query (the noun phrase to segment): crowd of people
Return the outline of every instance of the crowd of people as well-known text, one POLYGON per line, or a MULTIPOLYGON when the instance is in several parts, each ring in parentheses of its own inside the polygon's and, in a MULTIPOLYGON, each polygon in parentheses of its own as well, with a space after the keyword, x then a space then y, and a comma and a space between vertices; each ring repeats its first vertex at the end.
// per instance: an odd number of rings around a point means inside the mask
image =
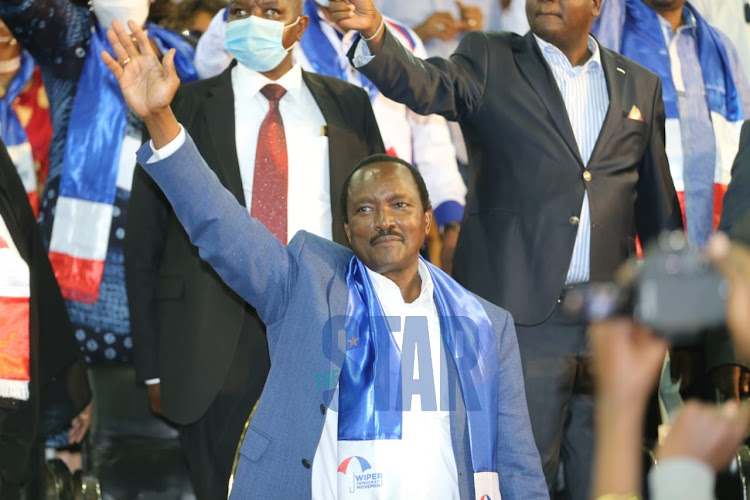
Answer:
POLYGON ((750 423, 750 249, 750 83, 750 3, 739 0, 559 0, 181 0, 8 0, 0 3, 0 457, 0 500, 45 498, 45 459, 56 452, 72 470, 98 467, 84 456, 100 367, 129 366, 153 414, 175 427, 195 498, 474 498, 604 500, 714 498, 716 477, 736 456, 750 423), (674 346, 629 315, 595 320, 568 314, 562 304, 592 283, 613 281, 666 231, 677 231, 726 279, 726 325, 686 346, 674 346), (642 444, 654 445, 656 463, 643 478, 642 444))

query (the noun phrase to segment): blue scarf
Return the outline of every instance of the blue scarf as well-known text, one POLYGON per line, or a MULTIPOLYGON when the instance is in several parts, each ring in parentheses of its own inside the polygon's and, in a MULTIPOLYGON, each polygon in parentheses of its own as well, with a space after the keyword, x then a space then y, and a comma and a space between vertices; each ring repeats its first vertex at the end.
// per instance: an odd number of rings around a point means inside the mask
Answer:
MULTIPOLYGON (((655 11, 639 0, 626 0, 621 43, 615 49, 620 48, 619 52, 657 73, 662 81, 666 118, 679 118, 676 90, 672 78, 670 59, 658 17, 655 11)), ((720 37, 690 4, 686 3, 684 7, 691 12, 695 19, 698 56, 703 75, 709 111, 717 112, 728 120, 734 122, 742 120, 743 114, 739 95, 735 85, 726 49, 720 37)))
POLYGON ((32 77, 34 70, 34 62, 32 57, 27 51, 23 50, 20 55, 21 59, 21 65, 19 70, 11 82, 4 98, 0 99, 0 135, 6 146, 14 146, 28 142, 27 136, 12 106, 13 101, 19 96, 32 77))
MULTIPOLYGON (((349 346, 339 380, 338 440, 350 440, 401 439, 402 427, 400 380, 400 355, 365 267, 359 259, 352 257, 347 275, 348 294, 346 332, 349 346)), ((423 260, 433 280, 435 305, 439 316, 443 341, 456 366, 467 415, 472 460, 474 472, 496 472, 498 394, 499 390, 498 376, 499 362, 494 332, 484 309, 477 299, 441 270, 423 260)))
MULTIPOLYGON (((326 21, 319 16, 317 5, 314 0, 306 0, 304 8, 305 14, 311 19, 300 43, 305 55, 316 73, 348 81, 347 71, 349 66, 348 60, 343 66, 338 56, 338 50, 333 46, 321 27, 321 23, 326 21)), ((360 73, 361 87, 367 92, 372 102, 380 92, 370 80, 360 73)))
POLYGON ((120 149, 127 120, 127 106, 115 77, 101 61, 100 53, 104 50, 116 57, 106 36, 106 29, 96 23, 81 73, 71 113, 65 147, 59 192, 60 196, 107 204, 112 204, 115 198, 117 173, 120 159, 120 149))
POLYGON ((146 23, 148 37, 155 42, 161 53, 166 54, 171 48, 175 48, 176 52, 174 60, 176 71, 180 79, 181 83, 185 83, 198 80, 198 74, 193 63, 195 56, 195 50, 192 45, 179 35, 154 23, 146 23))
MULTIPOLYGON (((80 78, 70 118, 61 177, 60 195, 83 200, 112 204, 115 198, 117 173, 120 159, 120 148, 127 121, 127 106, 115 77, 104 64, 99 55, 103 49, 115 57, 106 35, 106 29, 97 22, 92 35, 80 78)), ((149 23, 148 28, 149 35, 153 36, 160 50, 164 53, 172 47, 178 48, 174 64, 182 81, 198 78, 188 58, 195 54, 185 48, 190 45, 174 33, 149 23)))

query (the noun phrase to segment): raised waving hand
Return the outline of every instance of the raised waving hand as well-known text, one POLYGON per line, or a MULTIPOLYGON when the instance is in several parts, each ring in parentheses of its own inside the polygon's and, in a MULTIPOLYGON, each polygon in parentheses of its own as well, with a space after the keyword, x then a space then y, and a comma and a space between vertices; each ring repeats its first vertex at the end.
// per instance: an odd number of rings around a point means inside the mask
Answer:
POLYGON ((142 118, 150 133, 155 147, 160 148, 175 137, 180 129, 169 107, 180 82, 174 66, 175 49, 170 49, 160 63, 145 33, 135 22, 129 21, 128 26, 134 36, 129 35, 118 21, 113 21, 112 29, 108 30, 107 35, 117 59, 115 60, 109 53, 102 51, 101 58, 117 79, 127 103, 137 115, 142 118))

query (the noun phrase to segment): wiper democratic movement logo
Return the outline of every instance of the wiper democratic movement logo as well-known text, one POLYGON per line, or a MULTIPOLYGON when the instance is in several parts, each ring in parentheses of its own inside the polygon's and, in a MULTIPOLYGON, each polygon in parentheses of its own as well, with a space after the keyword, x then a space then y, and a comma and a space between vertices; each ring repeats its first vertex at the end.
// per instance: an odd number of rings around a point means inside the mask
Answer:
POLYGON ((351 477, 351 484, 349 487, 350 494, 362 489, 369 489, 382 487, 383 483, 382 473, 372 472, 366 472, 372 470, 372 467, 368 461, 362 457, 358 456, 351 456, 342 461, 339 465, 338 472, 351 477), (355 472, 359 468, 360 473, 355 472), (359 464, 358 468, 355 464, 359 464))

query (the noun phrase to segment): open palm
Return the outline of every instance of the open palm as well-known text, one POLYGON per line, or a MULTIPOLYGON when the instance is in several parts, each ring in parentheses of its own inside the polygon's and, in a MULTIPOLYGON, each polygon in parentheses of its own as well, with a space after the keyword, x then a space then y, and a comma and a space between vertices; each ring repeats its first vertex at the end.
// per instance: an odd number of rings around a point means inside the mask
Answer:
POLYGON ((144 32, 134 22, 129 21, 128 25, 137 43, 136 45, 118 21, 114 21, 112 28, 106 33, 118 60, 105 52, 101 52, 101 57, 118 82, 126 101, 136 114, 142 118, 169 106, 180 83, 174 65, 174 48, 163 57, 163 64, 159 62, 144 32))

